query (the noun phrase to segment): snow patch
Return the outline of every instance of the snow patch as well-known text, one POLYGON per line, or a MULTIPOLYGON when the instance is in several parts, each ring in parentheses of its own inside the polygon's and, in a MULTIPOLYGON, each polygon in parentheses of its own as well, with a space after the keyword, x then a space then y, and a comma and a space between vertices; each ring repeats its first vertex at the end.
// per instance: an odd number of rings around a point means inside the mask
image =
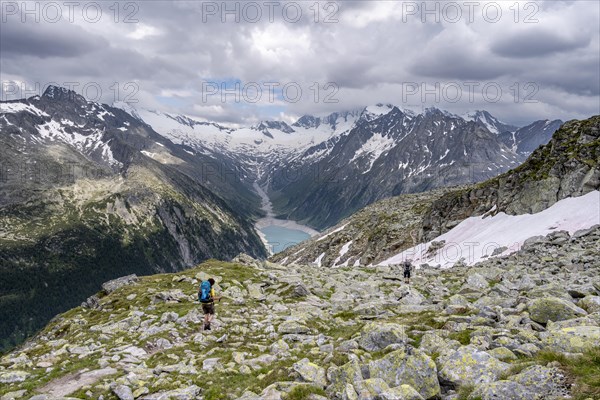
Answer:
MULTIPOLYGON (((353 242, 352 240, 343 245, 339 252, 339 256, 335 259, 333 263, 333 267, 337 266, 337 264, 341 259, 349 250, 350 247, 353 242)), ((347 260, 345 264, 347 265, 348 261, 347 260)))
POLYGON ((362 146, 361 148, 356 151, 353 157, 350 161, 351 162, 363 157, 369 157, 370 161, 369 168, 365 171, 363 171, 363 174, 371 170, 376 160, 385 152, 393 148, 396 143, 393 138, 384 136, 377 134, 373 134, 362 146))
POLYGON ((32 105, 18 102, 16 103, 0 103, 0 113, 16 113, 24 111, 29 112, 36 115, 41 116, 49 117, 49 115, 36 107, 32 105))
POLYGON ((443 268, 450 268, 463 257, 465 265, 473 265, 491 255, 494 250, 501 247, 507 247, 507 250, 495 256, 507 255, 519 250, 527 239, 539 235, 544 236, 554 231, 565 230, 571 234, 578 230, 585 229, 600 223, 600 191, 594 191, 582 196, 563 199, 547 209, 535 214, 525 214, 516 216, 499 213, 491 217, 480 216, 467 218, 454 228, 442 235, 437 237, 433 241, 445 241, 445 245, 434 254, 426 254, 432 241, 415 246, 391 257, 378 265, 386 265, 396 264, 407 259, 411 259, 415 265, 424 264, 439 265, 443 268))
POLYGON ((322 252, 313 262, 313 264, 315 264, 319 267, 323 266, 322 265, 322 260, 325 255, 325 252, 322 252))
POLYGON ((348 224, 344 224, 344 225, 322 236, 317 239, 316 240, 316 241, 320 241, 323 240, 329 236, 335 233, 342 231, 348 224))

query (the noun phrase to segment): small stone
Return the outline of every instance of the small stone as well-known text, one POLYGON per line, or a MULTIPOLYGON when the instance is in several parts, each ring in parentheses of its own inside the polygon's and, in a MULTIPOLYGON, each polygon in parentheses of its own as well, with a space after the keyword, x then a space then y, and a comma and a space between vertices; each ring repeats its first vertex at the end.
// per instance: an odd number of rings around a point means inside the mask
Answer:
POLYGON ((216 368, 220 365, 219 362, 220 358, 208 358, 203 361, 203 365, 202 369, 206 371, 211 371, 216 368))
POLYGON ((166 312, 162 314, 160 321, 162 323, 174 322, 175 321, 179 318, 179 315, 177 313, 173 312, 166 312))

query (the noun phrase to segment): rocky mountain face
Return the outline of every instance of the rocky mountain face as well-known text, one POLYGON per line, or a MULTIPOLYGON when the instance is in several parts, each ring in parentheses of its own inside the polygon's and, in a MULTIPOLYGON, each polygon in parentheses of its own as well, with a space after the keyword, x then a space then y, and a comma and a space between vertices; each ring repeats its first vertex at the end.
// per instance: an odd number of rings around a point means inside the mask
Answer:
POLYGON ((0 348, 7 348, 43 326, 53 316, 76 305, 99 288, 102 282, 128 273, 149 274, 166 271, 177 271, 209 258, 230 259, 242 251, 261 258, 267 254, 251 222, 260 203, 258 197, 234 175, 217 170, 220 161, 205 156, 191 154, 157 134, 147 125, 121 110, 87 101, 81 96, 58 87, 49 87, 43 96, 25 100, 0 103, 0 273, 0 348), (202 166, 214 168, 207 172, 202 166))
POLYGON ((514 215, 539 212, 549 207, 561 199, 578 196, 600 189, 599 172, 599 149, 598 132, 600 116, 583 121, 571 121, 558 130, 547 145, 537 150, 520 166, 500 176, 476 185, 448 188, 416 194, 397 196, 371 204, 317 236, 271 257, 273 261, 284 264, 313 263, 326 267, 360 264, 361 265, 377 264, 392 255, 412 247, 416 244, 432 240, 456 226, 468 217, 487 214, 492 215, 502 211, 514 215))
POLYGON ((503 123, 485 111, 478 111, 460 117, 434 108, 418 113, 390 105, 379 104, 359 110, 335 113, 322 117, 306 115, 290 125, 280 121, 264 121, 250 128, 228 128, 212 123, 190 123, 187 117, 183 123, 177 123, 182 117, 145 110, 136 110, 137 114, 157 131, 172 140, 198 152, 225 158, 242 172, 243 178, 250 182, 257 181, 268 189, 278 217, 296 220, 318 229, 330 227, 359 209, 378 200, 403 193, 411 193, 442 187, 484 181, 520 164, 535 147, 548 141, 558 122, 546 125, 542 120, 522 129, 503 123))
POLYGON ((600 188, 600 116, 595 116, 587 120, 567 122, 554 134, 550 142, 534 151, 522 165, 497 177, 470 188, 449 193, 433 203, 425 218, 421 235, 423 239, 430 240, 454 226, 457 222, 474 215, 483 215, 492 209, 492 213, 504 212, 510 214, 534 213, 542 210, 562 199, 573 196, 579 196, 600 188))
POLYGON ((552 137, 553 133, 557 131, 564 122, 560 120, 540 120, 521 128, 516 129, 512 131, 505 131, 500 134, 500 138, 504 144, 518 153, 521 154, 529 155, 541 145, 547 144, 552 137))
POLYGON ((600 319, 600 256, 600 226, 573 234, 560 232, 531 243, 516 253, 471 267, 459 267, 448 270, 425 268, 415 272, 410 286, 403 283, 396 268, 355 266, 331 269, 308 265, 283 266, 242 256, 229 263, 211 261, 181 273, 119 279, 105 284, 100 292, 81 305, 57 317, 33 339, 0 359, 1 399, 200 399, 344 399, 483 400, 502 399, 548 400, 597 398, 600 319), (200 281, 213 276, 224 299, 216 305, 217 314, 210 330, 201 330, 202 316, 196 293, 200 281))
POLYGON ((498 137, 479 123, 471 122, 436 109, 430 109, 419 115, 391 106, 380 106, 365 109, 350 132, 329 143, 330 148, 325 155, 314 161, 307 167, 304 160, 316 149, 312 148, 282 167, 284 179, 272 179, 270 183, 275 207, 285 218, 299 220, 321 229, 330 226, 359 209, 380 199, 404 193, 418 192, 440 187, 482 181, 519 164, 523 160, 499 141, 498 137))
POLYGON ((476 110, 476 111, 467 113, 462 116, 464 120, 475 122, 482 125, 486 127, 490 132, 498 135, 507 132, 514 132, 519 129, 518 127, 513 125, 507 124, 499 120, 488 112, 484 110, 476 110))

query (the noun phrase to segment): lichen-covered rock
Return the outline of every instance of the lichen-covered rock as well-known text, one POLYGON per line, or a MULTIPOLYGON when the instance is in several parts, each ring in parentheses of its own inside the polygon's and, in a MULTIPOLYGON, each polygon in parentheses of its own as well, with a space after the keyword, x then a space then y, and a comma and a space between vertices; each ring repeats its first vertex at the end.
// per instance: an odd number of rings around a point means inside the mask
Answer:
POLYGON ((26 380, 31 374, 24 371, 15 370, 11 371, 0 371, 0 383, 9 383, 22 382, 26 380))
POLYGON ((424 398, 413 388, 409 385, 400 385, 400 386, 386 390, 379 395, 379 399, 384 400, 424 400, 424 398))
POLYGON ((597 296, 589 295, 580 300, 580 301, 579 305, 583 308, 589 313, 591 313, 600 312, 600 296, 597 296))
POLYGON ((371 378, 381 378, 391 387, 395 387, 404 384, 412 386, 419 394, 425 398, 430 398, 436 396, 440 393, 440 388, 437 376, 437 369, 435 364, 430 357, 418 349, 409 348, 394 351, 377 360, 369 362, 369 372, 371 378))
POLYGON ((113 393, 121 400, 134 400, 133 392, 132 392, 131 388, 125 385, 117 385, 112 388, 113 393))
POLYGON ((242 394, 243 395, 236 400, 261 400, 261 397, 257 394, 251 391, 246 391, 242 394))
POLYGON ((391 344, 406 343, 407 337, 405 327, 399 324, 375 322, 368 324, 363 328, 359 341, 359 346, 365 350, 370 351, 379 351, 391 344))
MULTIPOLYGON (((360 366, 357 360, 352 360, 341 366, 335 366, 330 368, 327 372, 327 378, 331 384, 327 388, 327 392, 333 397, 341 398, 343 393, 347 391, 347 384, 351 385, 355 382, 362 380, 363 378, 360 366)), ((355 391, 353 387, 351 391, 355 391)))
POLYGON ((540 399, 536 394, 524 386, 516 382, 504 380, 500 381, 479 384, 467 399, 472 400, 536 400, 540 399))
POLYGON ((590 348, 596 346, 600 343, 600 328, 595 325, 593 326, 576 326, 563 328, 540 333, 541 341, 543 345, 556 351, 560 351, 574 353, 584 352, 590 348))
POLYGON ((569 301, 556 297, 546 297, 533 300, 529 303, 528 308, 530 314, 530 318, 534 321, 545 325, 548 321, 557 321, 566 320, 587 315, 587 312, 569 301))
POLYGON ((422 295, 419 291, 413 288, 408 287, 404 287, 399 294, 399 299, 400 304, 407 305, 419 305, 423 303, 426 299, 426 297, 422 295))
POLYGON ((507 361, 516 360, 517 356, 509 349, 505 347, 499 347, 488 351, 488 353, 499 360, 503 361, 507 361))
POLYGON ((379 399, 379 395, 385 391, 390 389, 386 382, 379 378, 374 378, 361 381, 355 383, 354 387, 358 395, 358 400, 374 400, 379 399))
POLYGON ((109 294, 120 288, 124 286, 130 285, 137 282, 140 279, 134 274, 129 275, 125 276, 115 279, 111 280, 102 284, 103 291, 109 294))
POLYGON ((347 383, 343 389, 343 391, 340 398, 343 400, 358 400, 358 396, 356 391, 353 385, 349 383, 347 383))
POLYGON ((567 393, 565 384, 566 380, 564 374, 557 368, 550 368, 539 365, 534 365, 524 370, 520 373, 509 377, 508 380, 509 380, 519 383, 538 395, 540 399, 549 400, 567 397, 567 393))
POLYGON ((429 355, 436 353, 440 353, 447 349, 456 349, 460 347, 460 343, 456 341, 452 340, 448 340, 443 338, 437 334, 433 332, 427 332, 422 336, 420 345, 419 349, 429 355))
POLYGON ((306 285, 301 282, 297 282, 294 286, 292 293, 292 297, 305 297, 311 295, 310 291, 306 286, 306 285))
POLYGON ((298 362, 293 365, 293 370, 297 372, 302 380, 323 388, 327 385, 325 369, 311 362, 306 358, 298 362))
POLYGON ((191 385, 193 386, 184 387, 169 391, 146 395, 138 399, 140 400, 161 400, 166 399, 189 400, 196 400, 201 393, 201 389, 195 385, 191 385))
POLYGON ((472 346, 462 346, 442 361, 442 367, 439 374, 440 381, 454 385, 476 385, 496 381, 504 371, 508 368, 508 364, 500 361, 484 351, 481 351, 472 346))
POLYGON ((289 320, 290 321, 285 321, 280 324, 277 331, 281 334, 305 334, 310 332, 309 328, 297 321, 289 320))
POLYGON ((478 273, 475 273, 468 276, 464 286, 466 288, 482 291, 489 288, 489 284, 487 280, 482 275, 478 273))

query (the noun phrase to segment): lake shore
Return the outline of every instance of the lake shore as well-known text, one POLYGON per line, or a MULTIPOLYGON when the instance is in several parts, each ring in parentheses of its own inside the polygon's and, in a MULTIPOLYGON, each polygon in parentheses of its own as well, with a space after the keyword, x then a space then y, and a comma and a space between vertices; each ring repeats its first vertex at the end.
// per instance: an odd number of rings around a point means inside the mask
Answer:
POLYGON ((255 224, 258 230, 268 226, 277 226, 289 229, 302 231, 313 237, 319 234, 319 232, 305 225, 299 224, 295 221, 291 220, 285 220, 279 219, 272 217, 266 217, 258 220, 255 224))
POLYGON ((270 200, 264 189, 255 182, 253 186, 258 195, 261 197, 261 207, 265 212, 267 216, 258 220, 254 225, 256 231, 268 252, 272 255, 271 247, 266 236, 262 231, 262 229, 270 226, 276 226, 287 229, 300 231, 305 233, 312 237, 317 236, 320 232, 307 226, 297 223, 296 221, 279 219, 275 218, 270 200))

